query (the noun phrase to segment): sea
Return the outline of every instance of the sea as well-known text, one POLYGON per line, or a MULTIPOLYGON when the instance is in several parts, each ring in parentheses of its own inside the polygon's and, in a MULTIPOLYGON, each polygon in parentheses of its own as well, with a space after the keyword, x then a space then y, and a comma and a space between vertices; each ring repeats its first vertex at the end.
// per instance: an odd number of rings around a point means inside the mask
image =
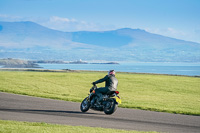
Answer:
POLYGON ((43 63, 37 64, 44 69, 60 70, 64 69, 77 70, 82 70, 99 71, 103 71, 114 70, 117 72, 125 72, 144 73, 163 74, 177 75, 196 76, 200 76, 200 63, 145 63, 134 63, 126 63, 122 62, 118 64, 41 64, 43 63))

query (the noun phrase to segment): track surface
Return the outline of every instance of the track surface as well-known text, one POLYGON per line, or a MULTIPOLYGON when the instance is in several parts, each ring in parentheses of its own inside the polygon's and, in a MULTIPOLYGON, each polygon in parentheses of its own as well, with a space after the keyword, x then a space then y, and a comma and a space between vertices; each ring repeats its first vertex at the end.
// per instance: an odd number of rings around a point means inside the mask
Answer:
POLYGON ((39 122, 43 122, 59 124, 74 125, 78 125, 94 127, 112 128, 119 129, 131 130, 146 131, 156 131, 160 132, 181 133, 185 132, 186 133, 200 133, 200 116, 193 116, 174 114, 155 112, 139 110, 118 108, 116 112, 112 115, 106 115, 102 112, 94 111, 90 110, 85 113, 80 112, 80 103, 70 102, 55 100, 40 98, 4 93, 0 92, 0 120, 15 120, 20 121, 39 122))

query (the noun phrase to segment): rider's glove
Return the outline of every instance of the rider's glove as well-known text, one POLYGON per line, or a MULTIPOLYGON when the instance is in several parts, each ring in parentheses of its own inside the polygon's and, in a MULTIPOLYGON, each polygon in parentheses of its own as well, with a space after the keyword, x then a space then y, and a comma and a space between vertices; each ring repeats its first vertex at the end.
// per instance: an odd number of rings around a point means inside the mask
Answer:
POLYGON ((92 83, 95 87, 96 83, 95 82, 92 83))

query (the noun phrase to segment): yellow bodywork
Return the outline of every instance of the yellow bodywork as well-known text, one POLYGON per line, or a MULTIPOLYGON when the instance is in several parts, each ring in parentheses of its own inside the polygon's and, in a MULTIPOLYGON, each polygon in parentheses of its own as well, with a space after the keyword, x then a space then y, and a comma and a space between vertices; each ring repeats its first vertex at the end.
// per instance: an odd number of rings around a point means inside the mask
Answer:
POLYGON ((115 96, 116 97, 112 97, 116 99, 116 103, 117 101, 120 105, 121 103, 121 99, 119 97, 115 96))

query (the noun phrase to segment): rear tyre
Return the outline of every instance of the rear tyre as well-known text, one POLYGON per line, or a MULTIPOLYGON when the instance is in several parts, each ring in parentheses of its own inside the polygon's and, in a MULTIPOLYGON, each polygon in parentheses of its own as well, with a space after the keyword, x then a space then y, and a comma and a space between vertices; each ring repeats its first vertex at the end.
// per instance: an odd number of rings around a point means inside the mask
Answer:
POLYGON ((87 112, 88 111, 90 107, 90 103, 87 98, 87 96, 82 102, 80 106, 80 110, 83 112, 87 112))
POLYGON ((114 113, 116 111, 117 107, 117 105, 114 99, 109 99, 106 104, 104 108, 104 113, 109 115, 114 113))

